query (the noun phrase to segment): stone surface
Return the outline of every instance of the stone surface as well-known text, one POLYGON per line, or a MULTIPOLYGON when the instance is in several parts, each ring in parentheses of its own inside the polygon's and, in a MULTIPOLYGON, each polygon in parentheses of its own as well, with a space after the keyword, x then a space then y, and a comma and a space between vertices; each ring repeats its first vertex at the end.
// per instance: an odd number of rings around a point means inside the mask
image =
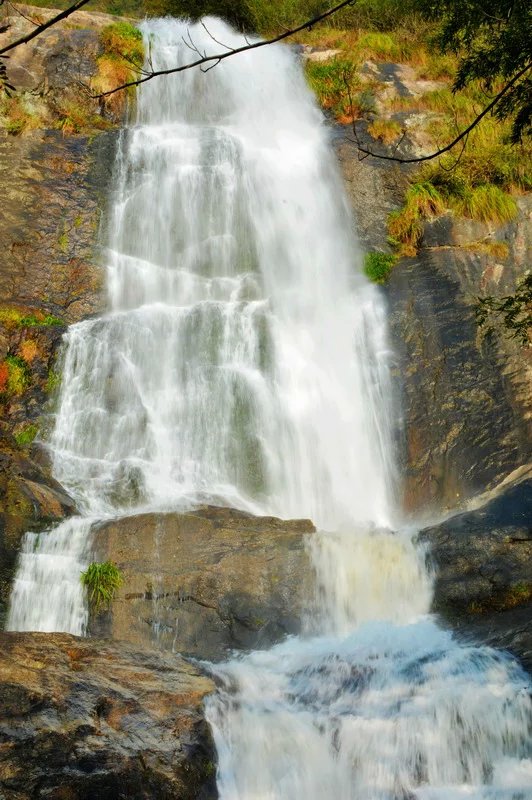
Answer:
MULTIPOLYGON (((463 506, 470 498, 501 481, 509 472, 532 459, 532 352, 505 337, 501 331, 484 340, 473 316, 477 297, 492 294, 499 297, 512 292, 532 260, 531 195, 518 199, 520 214, 514 222, 499 227, 445 215, 426 225, 422 246, 417 257, 398 261, 384 290, 390 311, 390 342, 395 356, 394 375, 402 418, 397 420, 397 439, 404 484, 404 506, 415 515, 463 506), (507 246, 509 255, 501 260, 482 250, 482 244, 497 242, 507 246)), ((389 250, 386 238, 387 213, 400 206, 408 169, 369 158, 361 161, 349 128, 334 127, 334 138, 348 193, 355 212, 360 239, 365 251, 389 250)), ((365 145, 364 125, 360 123, 361 142, 365 145)))
POLYGON ((33 800, 40 798, 59 800, 205 800, 216 797, 214 748, 209 728, 203 716, 203 697, 214 690, 213 682, 197 668, 179 657, 137 650, 125 645, 80 639, 64 634, 4 634, 0 635, 0 797, 4 800, 33 800))
POLYGON ((0 428, 0 629, 5 615, 18 552, 23 534, 29 529, 40 530, 73 513, 75 509, 73 501, 60 485, 49 475, 48 471, 27 453, 22 452, 8 432, 4 424, 0 428))
POLYGON ((112 612, 93 622, 95 633, 136 643, 155 646, 210 659, 223 658, 229 649, 267 647, 285 636, 300 630, 302 608, 311 590, 314 580, 304 541, 315 529, 308 520, 285 521, 268 517, 255 517, 232 509, 206 507, 187 514, 146 514, 105 523, 94 535, 95 559, 114 561, 124 573, 124 584, 112 606, 112 612))
POLYGON ((529 470, 514 480, 506 482, 478 508, 454 516, 439 524, 421 531, 418 539, 430 545, 429 557, 436 570, 433 609, 464 634, 479 637, 497 646, 509 649, 519 657, 528 669, 532 671, 532 476, 529 470))

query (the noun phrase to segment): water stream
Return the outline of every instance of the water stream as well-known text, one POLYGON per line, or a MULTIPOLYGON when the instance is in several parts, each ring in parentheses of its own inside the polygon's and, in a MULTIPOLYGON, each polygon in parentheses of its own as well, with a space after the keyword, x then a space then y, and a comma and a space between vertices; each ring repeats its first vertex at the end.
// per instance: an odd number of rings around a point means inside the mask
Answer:
MULTIPOLYGON (((429 617, 431 579, 408 531, 398 533, 396 472, 393 451, 394 408, 385 309, 379 293, 361 274, 359 250, 323 119, 304 83, 300 63, 288 47, 270 47, 226 60, 207 73, 196 70, 146 83, 139 91, 135 121, 122 132, 107 243, 109 310, 105 315, 73 325, 66 336, 62 384, 50 446, 56 478, 73 494, 83 515, 43 535, 27 534, 12 597, 9 625, 12 629, 85 631, 88 618, 78 576, 90 557, 90 528, 95 519, 150 510, 184 509, 206 501, 284 517, 311 517, 319 529, 311 545, 317 576, 316 601, 309 604, 304 636, 288 640, 269 651, 249 654, 215 668, 220 689, 207 706, 219 756, 219 792, 223 800, 449 800, 460 797, 520 800, 531 798, 532 762, 527 759, 532 710, 525 675, 509 656, 489 649, 460 646, 429 617)), ((209 18, 204 27, 167 19, 142 23, 145 41, 156 69, 194 58, 183 37, 202 50, 219 49, 207 33, 229 46, 241 40, 225 24, 209 18)))

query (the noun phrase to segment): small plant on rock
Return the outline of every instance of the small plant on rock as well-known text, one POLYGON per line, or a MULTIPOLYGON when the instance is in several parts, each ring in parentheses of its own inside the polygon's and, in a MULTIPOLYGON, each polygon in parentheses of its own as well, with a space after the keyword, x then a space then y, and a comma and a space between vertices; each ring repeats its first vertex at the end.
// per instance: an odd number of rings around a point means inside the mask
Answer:
POLYGON ((373 252, 366 254, 364 261, 364 271, 369 280, 378 284, 384 284, 387 280, 394 265, 397 260, 397 255, 378 252, 373 252))
POLYGON ((89 565, 86 571, 81 573, 81 579, 82 585, 86 588, 91 609, 95 612, 108 609, 115 596, 117 591, 123 583, 123 578, 121 573, 117 566, 111 562, 107 561, 105 562, 94 562, 89 565))

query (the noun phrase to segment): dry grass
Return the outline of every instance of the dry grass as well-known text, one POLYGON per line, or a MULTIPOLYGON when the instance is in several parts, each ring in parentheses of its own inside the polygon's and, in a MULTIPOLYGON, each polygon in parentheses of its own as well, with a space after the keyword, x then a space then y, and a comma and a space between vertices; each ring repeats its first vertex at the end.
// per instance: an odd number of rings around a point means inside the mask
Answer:
POLYGON ((368 125, 368 131, 373 138, 385 144, 391 144, 398 139, 402 132, 402 127, 396 120, 383 118, 377 118, 368 125))
POLYGON ((445 212, 446 208, 445 200, 435 187, 429 182, 412 184, 406 192, 405 203, 402 209, 391 213, 388 220, 388 230, 391 242, 397 247, 399 255, 406 256, 414 256, 422 239, 424 220, 437 216, 445 212))

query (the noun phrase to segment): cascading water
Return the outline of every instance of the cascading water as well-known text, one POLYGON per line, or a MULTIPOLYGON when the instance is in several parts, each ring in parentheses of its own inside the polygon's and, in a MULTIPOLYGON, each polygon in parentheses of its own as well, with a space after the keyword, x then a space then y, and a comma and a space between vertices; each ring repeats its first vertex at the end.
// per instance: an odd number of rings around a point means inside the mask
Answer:
MULTIPOLYGON (((12 598, 10 628, 83 632, 86 618, 78 573, 89 557, 91 524, 94 518, 212 502, 285 517, 311 517, 320 529, 311 546, 318 586, 305 637, 293 638, 267 652, 253 653, 214 669, 221 686, 206 708, 219 752, 219 795, 227 800, 323 800, 449 800, 460 797, 514 799, 527 797, 530 769, 526 748, 532 712, 524 674, 509 657, 486 648, 460 647, 428 617, 431 581, 408 534, 392 534, 395 484, 385 311, 377 290, 361 276, 349 216, 322 119, 305 86, 298 61, 288 48, 271 47, 225 60, 207 74, 197 70, 149 82, 139 89, 136 123, 124 131, 120 144, 108 250, 109 313, 71 327, 67 336, 59 408, 50 444, 56 477, 71 491, 85 515, 41 536, 28 534, 12 598)), ((209 19, 203 27, 165 19, 142 24, 153 67, 162 69, 195 58, 185 39, 203 52, 241 42, 222 22, 209 19)))

